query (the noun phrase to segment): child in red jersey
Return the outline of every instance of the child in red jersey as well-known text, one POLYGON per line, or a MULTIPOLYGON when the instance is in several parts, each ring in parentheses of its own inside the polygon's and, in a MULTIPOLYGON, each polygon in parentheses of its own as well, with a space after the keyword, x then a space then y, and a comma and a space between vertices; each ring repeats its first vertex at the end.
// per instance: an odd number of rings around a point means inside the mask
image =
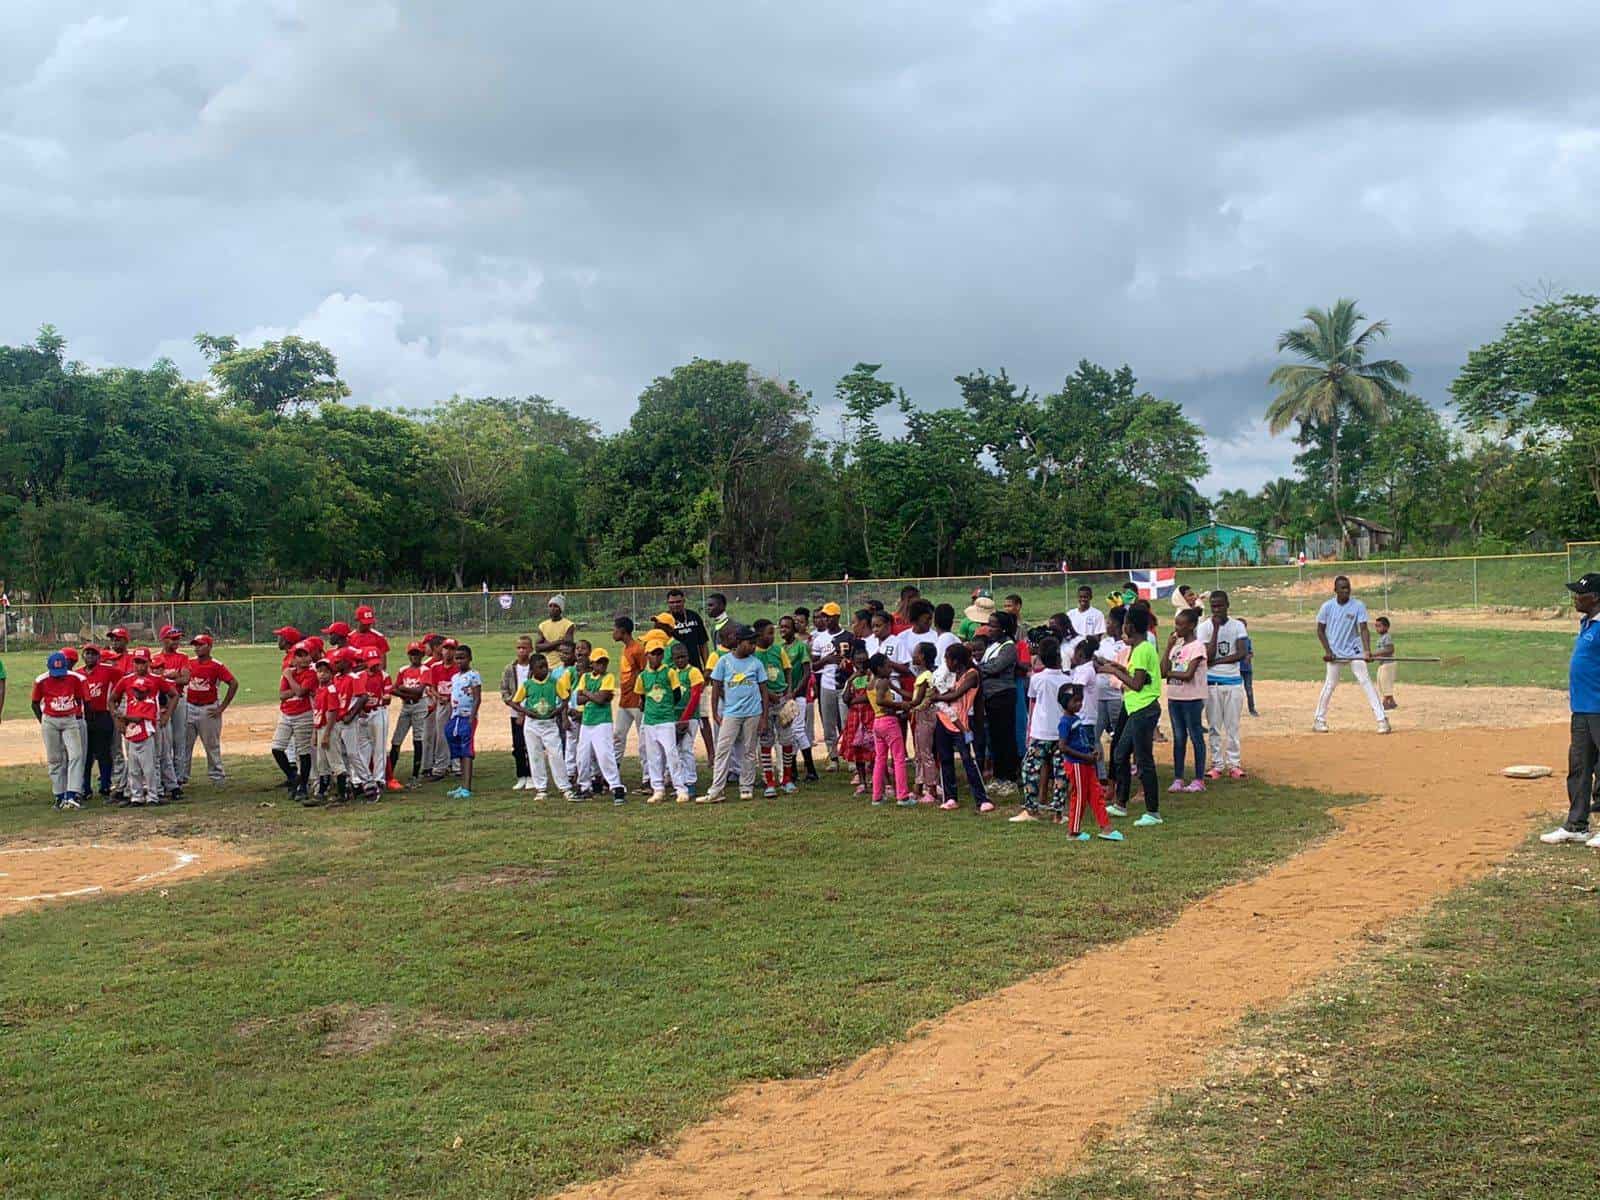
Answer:
POLYGON ((237 680, 229 669, 212 656, 213 638, 203 632, 190 640, 197 654, 189 663, 189 679, 184 692, 187 726, 185 734, 180 783, 186 785, 190 775, 196 740, 201 741, 206 755, 208 776, 213 784, 220 785, 226 780, 220 745, 223 713, 233 701, 238 689, 237 680))
POLYGON ((164 802, 157 751, 160 729, 171 721, 177 688, 170 680, 152 671, 152 655, 148 649, 140 648, 131 652, 132 673, 124 676, 111 687, 111 704, 118 731, 122 737, 127 768, 128 803, 136 805, 158 805, 164 802))
POLYGON ((68 657, 61 650, 48 655, 45 671, 34 680, 31 699, 32 709, 40 724, 54 796, 54 807, 59 810, 75 810, 81 807, 78 791, 83 774, 84 748, 84 718, 86 691, 84 678, 72 670, 68 657))

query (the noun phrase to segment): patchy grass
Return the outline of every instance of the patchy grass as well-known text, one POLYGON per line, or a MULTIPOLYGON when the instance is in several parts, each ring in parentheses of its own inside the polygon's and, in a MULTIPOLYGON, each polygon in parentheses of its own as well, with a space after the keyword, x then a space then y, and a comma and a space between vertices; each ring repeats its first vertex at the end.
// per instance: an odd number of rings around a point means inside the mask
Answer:
POLYGON ((1525 849, 1497 874, 1446 899, 1435 911, 1346 976, 1286 1011, 1254 1025, 1230 1063, 1201 1086, 1178 1093, 1150 1116, 1146 1124, 1097 1150, 1085 1169, 1038 1192, 1051 1200, 1147 1200, 1198 1197, 1244 1200, 1459 1200, 1464 1197, 1564 1198, 1595 1195, 1600 1173, 1600 1145, 1592 1138, 1600 970, 1600 855, 1581 849, 1534 847, 1525 849))
POLYGON ((41 908, 0 923, 0 1180, 17 1197, 528 1197, 607 1172, 701 1116, 742 1080, 811 1074, 903 1035, 913 1024, 1054 963, 1170 919, 1186 903, 1293 851, 1330 827, 1327 797, 1251 783, 1171 806, 1167 826, 1119 845, 1069 843, 1059 829, 927 811, 872 810, 831 781, 787 800, 706 807, 538 803, 510 791, 509 755, 482 759, 479 797, 463 804, 431 791, 358 807, 303 811, 269 789, 271 766, 248 761, 229 788, 166 810, 56 814, 40 801, 35 771, 16 771, 0 784, 0 832, 31 835, 204 834, 239 840, 260 865, 163 889, 41 908))
MULTIPOLYGON (((1554 629, 1533 627, 1519 632, 1474 627, 1452 628, 1435 625, 1410 630, 1398 616, 1393 630, 1399 656, 1441 657, 1444 664, 1399 664, 1399 686, 1415 683, 1449 686, 1504 686, 1566 688, 1568 663, 1576 630, 1573 626, 1554 629)), ((1270 629, 1251 629, 1257 679, 1320 681, 1326 668, 1313 626, 1302 632, 1270 629)))

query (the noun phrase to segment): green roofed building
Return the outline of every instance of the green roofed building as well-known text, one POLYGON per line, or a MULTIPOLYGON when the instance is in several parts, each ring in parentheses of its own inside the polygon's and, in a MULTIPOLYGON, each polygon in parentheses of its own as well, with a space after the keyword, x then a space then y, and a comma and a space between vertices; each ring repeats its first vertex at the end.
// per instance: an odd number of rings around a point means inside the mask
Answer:
POLYGON ((1290 547, 1286 538, 1216 521, 1190 529, 1174 538, 1170 547, 1170 561, 1175 565, 1183 564, 1237 566, 1278 564, 1290 562, 1290 547))

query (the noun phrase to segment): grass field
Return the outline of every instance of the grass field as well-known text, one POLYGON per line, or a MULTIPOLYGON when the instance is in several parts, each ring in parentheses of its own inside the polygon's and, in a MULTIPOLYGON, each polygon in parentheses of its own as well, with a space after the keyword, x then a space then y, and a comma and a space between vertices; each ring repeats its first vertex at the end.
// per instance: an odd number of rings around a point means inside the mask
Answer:
POLYGON ((1447 1200, 1482 1197, 1562 1200, 1595 1195, 1600 1174, 1600 1144, 1590 1135, 1595 1103, 1595 979, 1600 976, 1600 866, 1591 852, 1563 853, 1535 845, 1516 856, 1502 872, 1446 900, 1415 934, 1303 1003, 1263 1022, 1246 1038, 1241 1070, 1179 1094, 1157 1112, 1148 1127, 1098 1150, 1085 1171, 1040 1190, 1050 1200, 1147 1200, 1200 1197, 1216 1200, 1447 1200))
MULTIPOLYGON (((1517 632, 1469 626, 1454 628, 1433 624, 1413 630, 1401 623, 1396 625, 1395 634, 1400 654, 1458 659, 1446 665, 1409 664, 1402 667, 1402 681, 1426 684, 1564 687, 1575 628, 1563 625, 1555 629, 1536 627, 1517 632)), ((1320 648, 1313 633, 1262 628, 1253 633, 1257 677, 1265 679, 1316 680, 1324 676, 1320 648)), ((241 684, 236 704, 274 703, 281 655, 274 647, 256 646, 219 646, 216 656, 233 670, 241 684)), ((6 719, 31 718, 27 699, 32 678, 43 668, 43 655, 12 655, 5 661, 12 677, 3 713, 6 719)), ((461 635, 473 646, 478 666, 490 691, 497 687, 500 669, 514 656, 515 633, 492 633, 487 636, 461 635)), ((608 628, 600 633, 587 632, 615 651, 608 628)), ((398 650, 391 657, 391 666, 404 661, 398 650)))
POLYGON ((810 1073, 902 1035, 911 1024, 1047 965, 1170 918, 1181 906, 1328 830, 1327 797, 1248 783, 1173 812, 1166 828, 1121 845, 1068 843, 1059 831, 927 811, 872 810, 829 783, 791 800, 703 808, 538 804, 510 792, 507 755, 490 755, 478 799, 465 805, 431 794, 352 809, 304 811, 266 790, 271 768, 250 762, 230 788, 161 812, 55 815, 13 776, 0 786, 0 833, 110 829, 233 837, 261 862, 254 869, 100 901, 54 906, 0 922, 0 1176, 15 1196, 526 1196, 614 1169, 626 1155, 695 1119, 740 1080, 810 1073))

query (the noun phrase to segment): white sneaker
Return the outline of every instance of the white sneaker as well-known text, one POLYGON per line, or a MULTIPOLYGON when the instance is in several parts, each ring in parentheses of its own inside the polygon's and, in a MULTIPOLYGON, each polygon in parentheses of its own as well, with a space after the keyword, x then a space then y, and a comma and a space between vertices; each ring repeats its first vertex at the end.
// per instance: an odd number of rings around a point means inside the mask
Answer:
POLYGON ((1124 817, 1128 816, 1126 808, 1116 804, 1109 804, 1107 807, 1107 814, 1114 817, 1124 817))
POLYGON ((653 805, 661 803, 665 798, 665 793, 663 789, 655 789, 650 792, 646 802, 653 805))
POLYGON ((536 789, 534 799, 541 801, 548 799, 548 794, 547 790, 541 789, 536 789))
POLYGON ((1328 733, 1329 729, 1325 721, 1318 720, 1313 722, 1312 733, 1328 733))
POLYGON ((1568 830, 1563 826, 1541 835, 1540 840, 1543 844, 1554 845, 1571 843, 1576 844, 1586 844, 1596 840, 1600 840, 1600 836, 1592 837, 1588 831, 1576 832, 1568 830))
POLYGON ((1390 722, 1386 719, 1379 722, 1377 726, 1377 733, 1381 735, 1392 733, 1390 722))
POLYGON ((1585 843, 1587 847, 1600 850, 1600 833, 1597 833, 1585 843))

